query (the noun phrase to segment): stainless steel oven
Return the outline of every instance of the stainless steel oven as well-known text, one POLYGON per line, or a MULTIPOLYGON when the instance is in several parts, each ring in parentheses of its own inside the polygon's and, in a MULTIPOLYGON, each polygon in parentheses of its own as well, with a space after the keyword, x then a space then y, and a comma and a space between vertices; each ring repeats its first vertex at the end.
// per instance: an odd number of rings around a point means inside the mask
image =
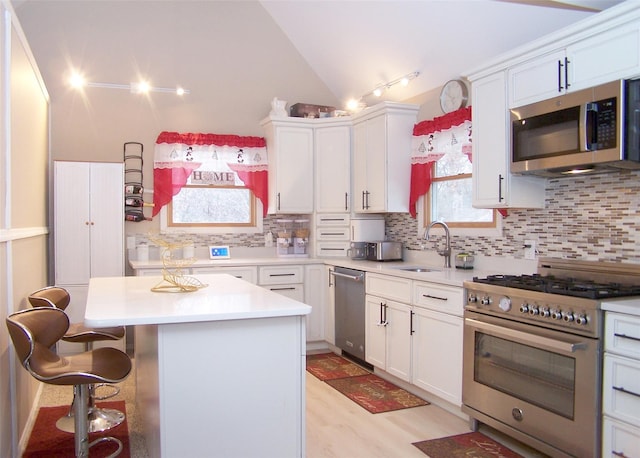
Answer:
POLYGON ((640 265, 621 269, 621 265, 541 259, 537 275, 497 275, 465 283, 467 302, 464 315, 463 373, 463 411, 471 417, 472 428, 476 429, 479 422, 489 425, 553 457, 600 457, 601 431, 602 316, 600 305, 601 298, 640 294, 640 265), (625 271, 619 278, 615 273, 619 270, 625 271))

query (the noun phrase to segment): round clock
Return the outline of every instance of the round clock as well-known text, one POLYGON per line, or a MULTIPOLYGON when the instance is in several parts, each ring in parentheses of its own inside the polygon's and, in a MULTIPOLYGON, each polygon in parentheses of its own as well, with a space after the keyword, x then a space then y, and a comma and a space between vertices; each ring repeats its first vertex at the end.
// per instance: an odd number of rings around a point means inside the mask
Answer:
POLYGON ((449 113, 466 106, 468 99, 468 90, 464 81, 455 79, 457 80, 449 80, 443 87, 440 96, 440 105, 444 113, 449 113))

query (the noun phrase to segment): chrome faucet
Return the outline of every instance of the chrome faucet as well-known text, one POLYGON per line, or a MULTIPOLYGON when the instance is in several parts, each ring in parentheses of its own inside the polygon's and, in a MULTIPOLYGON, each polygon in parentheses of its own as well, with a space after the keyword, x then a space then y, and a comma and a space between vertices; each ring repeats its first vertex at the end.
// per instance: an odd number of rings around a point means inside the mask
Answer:
POLYGON ((429 232, 433 226, 437 225, 441 225, 445 231, 446 241, 446 246, 444 250, 438 251, 437 250, 438 254, 444 257, 445 264, 445 268, 451 268, 451 241, 450 232, 448 227, 446 223, 439 221, 433 221, 427 228, 424 235, 424 239, 428 241, 430 240, 429 232))

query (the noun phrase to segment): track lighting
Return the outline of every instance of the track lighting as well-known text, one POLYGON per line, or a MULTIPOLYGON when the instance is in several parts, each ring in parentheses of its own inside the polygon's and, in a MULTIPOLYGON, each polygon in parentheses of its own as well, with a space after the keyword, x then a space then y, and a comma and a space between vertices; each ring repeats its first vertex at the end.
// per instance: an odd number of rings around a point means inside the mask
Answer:
POLYGON ((420 72, 416 71, 378 86, 376 88, 357 99, 352 99, 347 102, 347 109, 350 111, 356 111, 365 108, 367 105, 364 99, 370 96, 381 97, 384 92, 399 84, 406 87, 409 83, 412 80, 419 76, 420 72))
POLYGON ((128 84, 102 83, 98 82, 87 82, 81 74, 74 73, 69 80, 72 87, 77 88, 89 87, 128 90, 133 94, 144 94, 152 92, 174 93, 180 96, 191 93, 190 91, 181 87, 174 88, 156 87, 151 86, 148 82, 143 81, 137 82, 132 82, 128 84))

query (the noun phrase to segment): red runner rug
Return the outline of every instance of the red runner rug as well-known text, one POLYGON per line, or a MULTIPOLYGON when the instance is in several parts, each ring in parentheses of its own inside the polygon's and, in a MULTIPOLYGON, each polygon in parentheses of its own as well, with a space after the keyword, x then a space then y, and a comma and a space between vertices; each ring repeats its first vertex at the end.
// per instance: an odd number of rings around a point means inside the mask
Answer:
POLYGON ((324 354, 307 355, 306 359, 307 371, 319 379, 323 381, 369 374, 368 371, 340 356, 333 353, 322 353, 324 354))
POLYGON ((431 458, 451 458, 462 457, 467 458, 471 457, 476 458, 523 458, 523 457, 490 438, 479 432, 468 433, 413 443, 416 447, 431 458))
POLYGON ((416 396, 373 374, 329 380, 325 382, 373 414, 420 406, 429 405, 428 402, 416 396))
MULTIPOLYGON (((22 458, 68 458, 75 456, 74 434, 59 430, 55 425, 57 420, 68 413, 70 406, 59 406, 55 407, 40 407, 26 450, 22 458)), ((89 442, 101 437, 111 436, 121 440, 124 448, 118 458, 130 458, 129 436, 126 417, 124 422, 112 429, 103 432, 89 433, 89 442)), ((117 444, 110 442, 104 442, 91 447, 90 454, 91 458, 105 457, 113 453, 117 448, 117 444)), ((120 410, 126 414, 124 401, 112 401, 97 403, 100 407, 120 410)))

